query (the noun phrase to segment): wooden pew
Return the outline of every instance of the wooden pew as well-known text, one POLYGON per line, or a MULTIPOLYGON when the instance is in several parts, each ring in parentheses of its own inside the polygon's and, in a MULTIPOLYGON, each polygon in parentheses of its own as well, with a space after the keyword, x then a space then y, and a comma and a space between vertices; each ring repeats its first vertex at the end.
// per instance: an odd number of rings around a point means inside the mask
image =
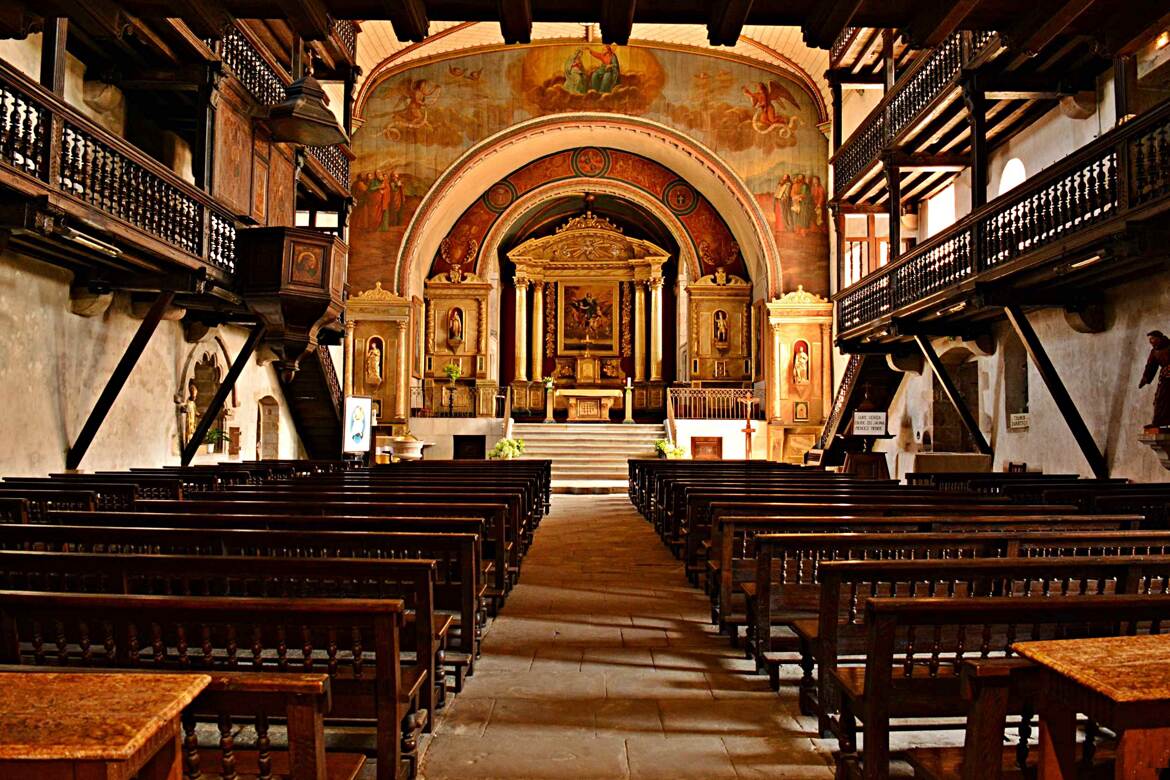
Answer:
POLYGON ((883 780, 890 775, 889 723, 893 717, 939 717, 964 715, 968 709, 960 693, 958 670, 970 656, 986 658, 1010 655, 1010 645, 1018 639, 1119 635, 1156 631, 1160 622, 1170 619, 1170 599, 1162 595, 1121 595, 1084 597, 1049 597, 1041 610, 1028 598, 872 598, 865 600, 865 667, 838 668, 833 678, 842 691, 842 721, 860 717, 866 730, 862 754, 849 749, 837 755, 837 777, 883 780))
POLYGON ((63 510, 93 511, 97 509, 97 499, 94 491, 66 490, 47 487, 6 487, 7 483, 0 483, 0 500, 20 500, 25 502, 27 512, 25 522, 43 522, 48 512, 63 510))
POLYGON ((452 619, 436 617, 433 593, 436 565, 434 560, 369 560, 354 558, 290 558, 219 556, 140 555, 19 551, 0 551, 0 591, 92 592, 132 595, 241 596, 293 599, 318 597, 327 598, 395 599, 404 603, 409 640, 403 641, 403 649, 415 658, 402 671, 402 692, 431 714, 443 704, 442 680, 435 675, 436 663, 443 664, 442 648, 452 619))
POLYGON ((0 496, 0 521, 7 523, 27 524, 29 521, 29 501, 23 497, 5 496, 0 496))
POLYGON ((800 533, 758 534, 753 538, 756 554, 755 580, 738 584, 746 602, 748 647, 759 668, 766 669, 774 690, 779 687, 780 652, 794 652, 800 648, 795 635, 780 637, 778 629, 792 626, 795 620, 815 618, 819 612, 822 563, 845 560, 928 560, 944 566, 957 559, 1076 556, 1102 557, 1170 554, 1170 531, 1014 531, 1005 529, 990 533, 945 532, 941 533, 800 533))
MULTIPOLYGON (((330 679, 326 674, 272 674, 217 671, 208 686, 183 712, 183 777, 198 777, 202 773, 250 778, 262 776, 261 766, 268 775, 296 780, 355 780, 366 760, 360 753, 325 752, 324 721, 332 706, 330 679), (218 745, 213 748, 199 746, 196 730, 198 721, 210 721, 217 725, 220 736, 218 745), (286 723, 286 737, 283 747, 273 747, 269 731, 270 720, 282 720, 286 723), (235 727, 245 722, 252 724, 258 736, 254 745, 241 744, 234 732, 235 727)), ((0 673, 38 674, 60 672, 60 666, 0 665, 0 673)), ((69 667, 71 673, 125 671, 131 675, 135 671, 69 667)))
POLYGON ((80 493, 92 494, 93 508, 108 511, 134 511, 139 495, 137 484, 129 482, 119 482, 96 480, 36 478, 6 478, 0 484, 0 489, 20 491, 23 496, 26 491, 58 492, 61 496, 58 501, 65 501, 67 496, 76 496, 80 493))
POLYGON ((0 591, 0 663, 43 665, 134 668, 152 671, 176 670, 278 673, 325 671, 331 678, 333 702, 332 718, 373 720, 376 724, 377 780, 413 777, 417 768, 417 736, 428 714, 410 710, 410 701, 401 696, 399 632, 404 622, 402 601, 349 599, 281 599, 73 594, 0 591), (57 625, 51 634, 43 627, 57 625))
MULTIPOLYGON (((470 673, 479 651, 485 586, 480 567, 480 539, 476 532, 344 531, 261 530, 238 528, 179 528, 121 527, 99 524, 91 525, 0 525, 0 549, 58 552, 114 553, 121 555, 143 554, 361 558, 378 559, 421 558, 436 560, 434 593, 435 609, 456 617, 455 653, 447 653, 447 661, 456 674, 456 692, 461 688, 463 667, 470 673)), ((459 524, 476 528, 474 521, 459 524)), ((131 523, 137 515, 125 518, 131 523)))

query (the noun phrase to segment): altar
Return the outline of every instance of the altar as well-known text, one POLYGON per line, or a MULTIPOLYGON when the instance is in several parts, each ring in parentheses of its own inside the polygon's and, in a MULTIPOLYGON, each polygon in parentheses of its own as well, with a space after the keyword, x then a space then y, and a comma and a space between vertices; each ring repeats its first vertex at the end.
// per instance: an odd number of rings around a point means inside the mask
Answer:
POLYGON ((582 422, 586 421, 609 422, 609 414, 616 401, 622 399, 622 390, 615 388, 564 388, 555 390, 556 397, 566 399, 566 404, 569 422, 582 422))

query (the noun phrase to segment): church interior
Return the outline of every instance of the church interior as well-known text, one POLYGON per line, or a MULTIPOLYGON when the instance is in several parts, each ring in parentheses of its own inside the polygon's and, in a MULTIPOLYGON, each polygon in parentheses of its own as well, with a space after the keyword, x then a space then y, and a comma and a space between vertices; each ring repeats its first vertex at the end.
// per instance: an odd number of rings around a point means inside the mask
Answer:
POLYGON ((1170 383, 1170 149, 1170 8, 1165 0, 674 0, 38 0, 4 0, 0 15, 0 467, 0 778, 16 780, 720 780, 724 778, 1158 780, 1170 771, 1170 383))

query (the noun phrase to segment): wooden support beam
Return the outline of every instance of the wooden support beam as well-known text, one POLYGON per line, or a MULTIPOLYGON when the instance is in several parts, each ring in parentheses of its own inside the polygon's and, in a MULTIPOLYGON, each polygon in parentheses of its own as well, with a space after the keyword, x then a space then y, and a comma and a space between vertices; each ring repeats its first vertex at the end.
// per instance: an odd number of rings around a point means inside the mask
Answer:
POLYGON ((40 84, 60 97, 63 97, 65 86, 66 47, 68 33, 68 19, 60 17, 45 19, 41 50, 40 84))
POLYGON ((1004 306, 1004 312, 1045 384, 1096 478, 1101 479, 1109 478, 1109 470, 1105 459, 1045 350, 1036 333, 1020 307, 1016 305, 1004 306))
POLYGON ((530 0, 497 0, 497 9, 500 20, 501 34, 506 44, 526 44, 531 42, 531 37, 533 20, 530 0))
POLYGON ((637 0, 601 0, 600 13, 600 29, 603 43, 618 45, 627 45, 631 34, 637 0))
MULTIPOLYGON (((1031 55, 1037 54, 1047 46, 1083 13, 1093 5, 1096 0, 1060 0, 1056 3, 1046 2, 1032 2, 1031 11, 1021 14, 1017 23, 1008 30, 1001 32, 1001 38, 1009 49, 1031 55)), ((1124 13, 1133 13, 1132 8, 1124 13)))
POLYGON ((830 49, 840 33, 848 26, 864 0, 821 0, 815 7, 814 11, 802 26, 804 43, 809 46, 815 48, 830 49))
POLYGON ((882 49, 883 79, 884 91, 888 93, 893 89, 897 79, 897 61, 894 54, 894 46, 895 32, 891 30, 882 30, 882 49))
POLYGON ((710 0, 709 7, 708 36, 709 43, 714 46, 736 46, 752 5, 752 0, 710 0))
POLYGON ((832 146, 831 153, 835 153, 841 146, 843 142, 843 105, 842 84, 834 79, 830 81, 832 108, 832 146))
POLYGON ((1115 57, 1113 66, 1114 76, 1114 96, 1116 124, 1121 125, 1133 118, 1138 112, 1137 101, 1138 85, 1136 56, 1128 55, 1115 57))
POLYGON ((77 469, 83 458, 143 352, 167 309, 174 299, 174 291, 163 291, 158 295, 111 375, 77 438, 66 455, 66 468, 71 471, 77 469))
POLYGON ((429 33, 429 20, 424 0, 383 0, 385 17, 390 20, 396 36, 402 42, 408 41, 417 43, 423 41, 429 33))
POLYGON ((947 0, 942 2, 925 3, 904 30, 911 45, 916 48, 934 48, 942 44, 959 26, 964 20, 979 4, 979 0, 947 0))
POLYGON ((304 40, 314 41, 323 40, 329 37, 332 31, 333 24, 328 9, 322 0, 281 0, 284 16, 293 30, 304 40))
POLYGON ((882 157, 883 172, 889 197, 887 210, 889 217, 889 261, 894 262, 901 254, 900 218, 901 214, 901 174, 896 162, 888 154, 882 157))
POLYGON ((884 86, 885 82, 884 76, 875 75, 871 73, 860 73, 847 69, 832 69, 825 72, 825 78, 831 82, 835 81, 845 87, 867 87, 884 86))
POLYGON ((903 169, 926 170, 941 170, 948 171, 965 169, 971 160, 967 155, 956 153, 913 153, 901 151, 894 151, 887 154, 888 159, 899 168, 903 169))
POLYGON ((195 185, 208 192, 211 191, 213 174, 216 104, 218 103, 217 92, 221 72, 218 64, 206 66, 203 82, 200 86, 198 102, 195 108, 196 116, 192 166, 195 185))
POLYGON ((934 349, 928 337, 921 335, 916 335, 915 340, 932 370, 936 379, 956 410, 981 455, 990 455, 994 453, 979 427, 978 423, 958 389, 934 349))
POLYGON ((173 0, 174 16, 181 18, 186 25, 202 39, 221 39, 228 28, 234 21, 234 17, 224 6, 220 0, 173 0))
POLYGON ((199 422, 191 438, 184 446, 181 457, 181 466, 188 466, 220 412, 227 398, 265 332, 264 324, 257 323, 253 327, 240 351, 228 371, 199 422))
POLYGON ((963 99, 966 105, 971 142, 971 148, 969 162, 971 169, 971 209, 974 210, 986 204, 988 197, 989 169, 989 148, 987 140, 987 110, 988 102, 977 74, 972 73, 965 77, 962 84, 963 99))

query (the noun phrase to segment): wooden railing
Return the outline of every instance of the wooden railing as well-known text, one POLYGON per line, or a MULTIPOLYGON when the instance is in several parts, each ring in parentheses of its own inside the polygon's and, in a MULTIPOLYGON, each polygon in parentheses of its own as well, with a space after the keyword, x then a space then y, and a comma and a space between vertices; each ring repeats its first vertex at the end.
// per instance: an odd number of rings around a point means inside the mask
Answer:
POLYGON ((818 442, 817 449, 824 450, 828 449, 842 421, 847 404, 854 391, 865 355, 854 354, 850 356, 835 397, 833 405, 818 442))
MULTIPOLYGON (((209 195, 180 178, 169 168, 79 113, 65 102, 4 62, 0 62, 0 164, 40 183, 44 188, 101 213, 229 274, 235 270, 235 219, 209 195)), ((32 188, 21 185, 21 189, 31 193, 32 188)))
POLYGON ((328 347, 324 345, 319 345, 316 350, 325 383, 329 393, 332 405, 339 421, 342 415, 342 391, 333 360, 328 347))
POLYGON ((936 48, 922 53, 832 157, 835 190, 838 197, 846 193, 864 171, 878 161, 883 150, 889 147, 946 92, 955 87, 964 68, 982 57, 985 50, 997 41, 995 33, 955 33, 936 48))
MULTIPOLYGON (((752 390, 728 388, 668 388, 668 410, 672 419, 699 419, 722 420, 745 419, 745 409, 740 400, 746 397, 754 397, 760 400, 752 390)), ((753 419, 763 419, 763 403, 754 404, 752 415, 753 419)))
POLYGON ((1170 101, 1107 133, 908 252, 902 258, 837 294, 839 335, 847 338, 851 332, 991 269, 998 270, 1047 247, 1067 246, 1078 238, 1095 236, 1103 223, 1140 217, 1140 212, 1170 196, 1170 101))
POLYGON ((860 28, 848 26, 839 33, 830 50, 829 64, 831 69, 837 67, 840 63, 846 51, 860 32, 860 28))

